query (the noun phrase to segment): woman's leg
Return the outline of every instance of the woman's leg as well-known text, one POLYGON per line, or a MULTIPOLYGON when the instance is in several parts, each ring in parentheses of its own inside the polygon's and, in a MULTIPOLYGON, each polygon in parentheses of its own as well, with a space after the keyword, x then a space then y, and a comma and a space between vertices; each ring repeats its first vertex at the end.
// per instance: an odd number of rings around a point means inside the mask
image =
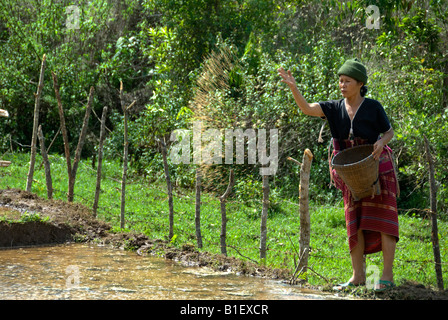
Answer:
POLYGON ((358 241, 355 247, 350 252, 353 270, 353 274, 349 281, 350 282, 356 285, 365 283, 364 256, 365 241, 364 240, 364 234, 362 230, 358 230, 357 234, 358 238, 358 241))
POLYGON ((382 280, 393 281, 393 265, 396 246, 396 238, 393 236, 387 234, 381 233, 382 248, 383 254, 383 273, 381 279, 382 280))

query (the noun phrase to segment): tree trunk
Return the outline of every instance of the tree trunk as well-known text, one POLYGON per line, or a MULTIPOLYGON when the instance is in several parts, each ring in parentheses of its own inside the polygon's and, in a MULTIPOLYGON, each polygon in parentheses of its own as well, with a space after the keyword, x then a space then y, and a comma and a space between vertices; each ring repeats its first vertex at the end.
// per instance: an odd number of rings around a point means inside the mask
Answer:
POLYGON ((227 188, 224 194, 220 197, 221 217, 221 228, 220 239, 221 253, 226 256, 227 256, 226 244, 226 225, 227 221, 226 212, 226 201, 233 187, 234 183, 234 173, 232 168, 230 171, 229 183, 227 188))
POLYGON ((100 138, 98 150, 98 157, 97 178, 96 184, 95 197, 93 207, 93 213, 95 217, 97 216, 97 212, 99 200, 99 196, 101 189, 101 181, 102 167, 103 151, 103 147, 105 136, 105 124, 107 111, 107 107, 104 107, 103 110, 101 121, 100 138))
POLYGON ((35 95, 35 106, 34 110, 33 131, 31 145, 31 150, 29 171, 27 176, 27 180, 26 191, 31 192, 32 185, 33 179, 37 145, 37 140, 39 120, 40 102, 41 94, 43 89, 44 81, 44 74, 46 66, 46 56, 44 53, 42 60, 39 81, 37 92, 35 95))
POLYGON ((200 215, 201 195, 201 173, 200 168, 196 168, 196 193, 195 214, 195 219, 196 235, 198 248, 202 248, 202 239, 200 221, 200 215))
POLYGON ((41 126, 39 124, 38 132, 38 136, 40 143, 41 148, 41 152, 45 169, 46 182, 47 188, 47 195, 48 199, 52 199, 53 197, 53 191, 50 164, 45 144, 44 136, 43 135, 41 126))
POLYGON ((269 206, 269 194, 270 190, 269 181, 269 175, 263 175, 262 178, 263 199, 262 204, 262 210, 260 228, 260 259, 266 259, 266 253, 267 247, 266 249, 267 235, 267 221, 269 206))
POLYGON ((309 203, 309 185, 311 164, 313 157, 313 155, 309 149, 304 150, 303 160, 301 165, 300 176, 300 180, 299 193, 300 197, 299 201, 300 221, 300 231, 299 250, 299 254, 301 258, 299 263, 298 270, 308 267, 308 261, 310 245, 310 226, 309 203))
POLYGON ((437 191, 436 184, 434 176, 434 166, 432 157, 430 152, 429 143, 426 136, 424 136, 426 153, 427 159, 429 166, 430 193, 431 216, 432 224, 432 231, 431 236, 433 247, 433 251, 435 263, 435 270, 437 279, 438 289, 442 290, 444 289, 442 269, 439 242, 438 235, 437 212, 437 200, 436 195, 437 191))

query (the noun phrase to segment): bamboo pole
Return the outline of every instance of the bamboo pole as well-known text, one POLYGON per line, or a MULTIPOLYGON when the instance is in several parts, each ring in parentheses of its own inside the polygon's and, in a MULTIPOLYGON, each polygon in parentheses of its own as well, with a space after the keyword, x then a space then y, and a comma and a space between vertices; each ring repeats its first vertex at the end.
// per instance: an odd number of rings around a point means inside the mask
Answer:
POLYGON ((230 171, 229 181, 228 186, 224 194, 220 197, 221 219, 221 228, 220 239, 221 253, 226 256, 227 256, 226 234, 227 215, 226 214, 226 201, 233 187, 235 182, 234 179, 234 172, 232 168, 230 171))
POLYGON ((46 65, 46 56, 44 53, 42 60, 41 67, 37 92, 35 95, 34 120, 33 118, 33 131, 31 145, 31 150, 29 171, 27 177, 26 191, 31 192, 32 184, 33 180, 35 163, 37 147, 39 117, 40 107, 41 94, 43 90, 44 82, 44 76, 46 65))
POLYGON ((47 189, 47 195, 48 199, 52 199, 53 197, 53 190, 51 172, 50 163, 49 161, 46 147, 41 125, 39 125, 38 132, 38 136, 40 143, 41 148, 41 152, 45 169, 45 173, 47 189))
POLYGON ((101 188, 101 181, 102 167, 103 151, 103 147, 105 136, 105 128, 106 116, 108 108, 104 106, 101 121, 100 137, 98 151, 98 158, 97 177, 95 195, 93 207, 93 213, 95 217, 97 216, 97 212, 99 200, 99 196, 101 188))
POLYGON ((434 176, 434 166, 432 156, 430 152, 429 144, 428 140, 426 136, 424 136, 425 143, 426 155, 429 166, 430 193, 431 218, 432 222, 432 231, 431 236, 433 247, 433 251, 435 263, 435 269, 437 281, 439 291, 444 289, 442 269, 439 242, 438 235, 437 212, 437 200, 436 196, 437 190, 436 184, 434 176))

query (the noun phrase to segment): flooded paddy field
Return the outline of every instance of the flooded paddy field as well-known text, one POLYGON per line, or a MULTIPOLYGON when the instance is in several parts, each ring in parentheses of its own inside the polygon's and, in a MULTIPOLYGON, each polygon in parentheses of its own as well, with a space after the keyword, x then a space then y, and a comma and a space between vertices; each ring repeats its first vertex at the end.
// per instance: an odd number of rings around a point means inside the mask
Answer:
POLYGON ((66 244, 54 246, 19 248, 0 251, 0 299, 107 299, 138 300, 142 299, 159 300, 210 299, 243 300, 332 299, 336 297, 285 284, 280 281, 240 275, 228 272, 218 272, 206 267, 185 267, 171 260, 152 256, 140 256, 133 252, 86 244, 66 244))

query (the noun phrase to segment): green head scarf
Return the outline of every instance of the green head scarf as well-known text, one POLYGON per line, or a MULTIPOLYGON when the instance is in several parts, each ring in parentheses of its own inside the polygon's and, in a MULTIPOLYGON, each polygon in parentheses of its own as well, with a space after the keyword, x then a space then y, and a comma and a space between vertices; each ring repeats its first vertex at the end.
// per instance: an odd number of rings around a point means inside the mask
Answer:
POLYGON ((338 71, 338 76, 343 75, 345 75, 355 79, 365 84, 367 83, 368 75, 367 77, 367 72, 365 66, 356 58, 354 59, 350 59, 345 62, 338 71))

